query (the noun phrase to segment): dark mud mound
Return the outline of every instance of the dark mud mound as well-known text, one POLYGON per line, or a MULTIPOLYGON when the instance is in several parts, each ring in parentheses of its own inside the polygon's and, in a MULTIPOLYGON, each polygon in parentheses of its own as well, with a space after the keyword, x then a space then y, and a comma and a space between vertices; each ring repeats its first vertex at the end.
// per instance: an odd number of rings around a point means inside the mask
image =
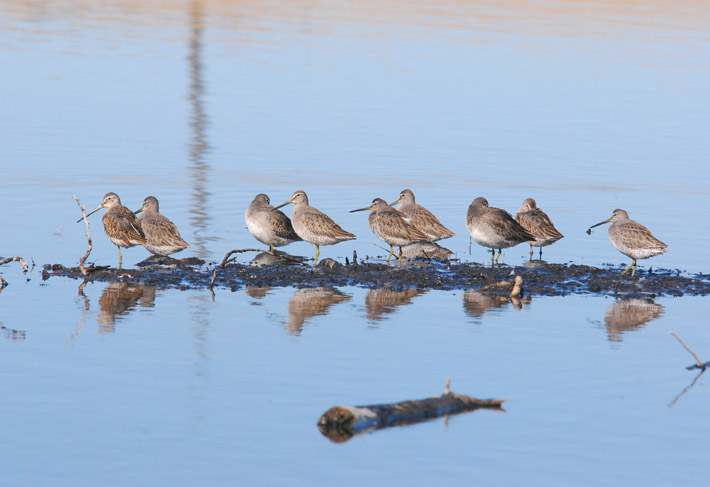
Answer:
MULTIPOLYGON (((357 286, 373 288, 404 289, 408 288, 449 290, 478 288, 500 281, 511 281, 513 275, 521 275, 524 280, 524 293, 530 295, 555 296, 573 294, 607 295, 633 297, 700 295, 710 295, 710 276, 702 274, 692 276, 681 275, 680 271, 661 270, 638 272, 634 277, 620 274, 619 268, 598 268, 582 265, 552 264, 536 261, 524 266, 512 267, 505 265, 492 267, 473 263, 419 262, 404 264, 365 263, 342 265, 328 258, 316 267, 307 264, 267 265, 257 266, 232 263, 220 269, 216 263, 205 265, 192 265, 180 262, 151 264, 132 269, 96 269, 89 273, 89 280, 107 282, 123 282, 129 280, 163 288, 194 289, 209 289, 215 268, 217 272, 214 287, 236 290, 246 286, 260 286, 279 287, 357 286)), ((70 268, 57 264, 44 266, 43 279, 59 276, 83 280, 83 276, 78 268, 70 268)))

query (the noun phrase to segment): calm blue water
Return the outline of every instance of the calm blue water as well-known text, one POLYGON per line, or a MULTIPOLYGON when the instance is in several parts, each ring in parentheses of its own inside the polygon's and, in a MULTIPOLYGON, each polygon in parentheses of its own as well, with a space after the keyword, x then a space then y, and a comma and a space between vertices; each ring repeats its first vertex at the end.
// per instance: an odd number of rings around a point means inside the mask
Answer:
POLYGON ((490 485, 622 485, 632 483, 655 485, 688 485, 705 477, 706 409, 708 397, 704 379, 669 406, 698 373, 684 370, 693 360, 667 332, 673 330, 706 356, 707 329, 700 316, 707 305, 702 298, 659 299, 649 322, 636 309, 621 315, 627 331, 606 318, 615 300, 599 298, 533 298, 516 311, 510 302, 492 310, 466 307, 463 292, 430 291, 410 298, 410 305, 390 305, 389 315, 368 304, 368 290, 354 288, 322 290, 309 306, 297 303, 303 291, 290 288, 218 291, 214 303, 208 292, 181 292, 102 284, 89 285, 78 298, 75 282, 51 278, 48 286, 13 284, 2 293, 4 327, 24 330, 22 341, 2 333, 3 412, 0 424, 6 438, 0 451, 3 485, 49 485, 60 479, 71 485, 147 485, 242 484, 251 485, 380 483, 385 477, 417 485, 471 478, 490 485), (439 395, 448 376, 455 391, 480 397, 507 398, 506 413, 485 410, 412 426, 382 430, 335 445, 319 433, 315 422, 330 406, 390 402, 439 395), (38 300, 44 305, 27 310, 26 303, 38 300))
MULTIPOLYGON (((0 90, 3 94, 0 163, 0 256, 20 255, 41 264, 76 265, 87 245, 73 193, 91 210, 112 190, 132 209, 151 193, 193 247, 181 255, 219 261, 228 250, 255 246, 242 217, 254 194, 266 192, 277 205, 299 189, 359 240, 321 249, 321 257, 383 255, 363 213, 348 214, 379 196, 392 201, 407 186, 458 235, 443 243, 464 261, 486 261, 484 248, 470 248, 463 215, 475 196, 514 213, 526 197, 534 197, 566 237, 542 254, 547 261, 619 266, 629 261, 609 244, 604 227, 587 237, 584 231, 620 206, 670 246, 669 252, 640 265, 707 273, 710 131, 706 100, 710 77, 710 11, 699 2, 542 2, 501 6, 494 2, 258 2, 113 2, 97 4, 63 0, 45 3, 3 2, 0 7, 0 90)), ((107 485, 245 485, 401 483, 420 485, 467 480, 499 485, 696 485, 705 477, 705 377, 670 407, 696 374, 683 368, 694 361, 667 332, 675 331, 707 361, 704 298, 661 299, 620 321, 606 320, 612 298, 533 298, 518 310, 509 302, 490 303, 471 293, 427 291, 388 297, 353 288, 323 291, 318 297, 293 289, 218 291, 214 303, 208 292, 184 292, 93 284, 78 295, 78 283, 54 278, 42 284, 37 267, 27 284, 16 263, 0 268, 10 285, 0 295, 0 363, 3 445, 0 449, 0 482, 4 485, 107 485), (392 402, 440 394, 449 376, 457 393, 508 399, 505 414, 485 411, 369 434, 337 446, 320 435, 314 423, 330 406, 392 402)), ((92 217, 93 261, 115 267, 118 252, 102 232, 99 213, 92 217)), ((504 262, 518 266, 529 257, 522 245, 504 252, 504 262)), ((124 250, 124 266, 131 267, 149 255, 142 247, 124 250)), ((311 246, 302 242, 287 249, 294 254, 314 255, 311 246)))

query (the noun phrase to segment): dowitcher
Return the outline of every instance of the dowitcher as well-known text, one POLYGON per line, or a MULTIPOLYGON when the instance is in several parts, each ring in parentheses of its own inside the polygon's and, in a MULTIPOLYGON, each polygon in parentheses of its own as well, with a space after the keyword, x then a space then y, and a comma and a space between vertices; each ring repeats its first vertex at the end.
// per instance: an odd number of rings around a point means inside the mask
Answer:
POLYGON ((478 197, 470 204, 466 217, 466 225, 469 232, 474 241, 483 246, 490 248, 492 252, 492 261, 497 263, 503 248, 509 248, 524 242, 532 242, 536 239, 527 231, 505 210, 489 206, 488 201, 482 197, 478 197), (498 255, 494 257, 495 249, 499 249, 498 255))
POLYGON ((397 200, 390 205, 393 206, 400 204, 398 211, 406 218, 410 221, 412 225, 422 232, 428 235, 430 241, 435 241, 452 237, 456 234, 444 226, 433 213, 415 202, 415 196, 411 190, 405 189, 400 194, 397 200))
POLYGON ((319 256, 319 247, 322 245, 332 245, 343 241, 356 239, 355 235, 344 230, 327 215, 315 208, 309 205, 308 197, 304 191, 299 190, 294 193, 290 200, 278 206, 271 210, 273 212, 288 204, 295 204, 292 214, 291 219, 293 227, 297 235, 303 240, 315 245, 316 249, 316 253, 314 261, 314 265, 316 264, 319 256))
POLYGON ((279 247, 287 245, 294 242, 303 240, 296 233, 289 218, 280 210, 274 210, 269 198, 266 194, 257 194, 251 203, 245 213, 245 221, 250 232, 257 240, 266 245, 270 245, 270 251, 274 253, 274 247, 279 247))
POLYGON ((518 223, 526 230, 535 237, 535 241, 530 241, 530 258, 532 259, 534 246, 540 248, 540 260, 542 257, 542 247, 550 245, 564 236, 557 230, 547 214, 536 206, 536 201, 532 198, 527 198, 518 211, 515 218, 518 223))
POLYGON ((139 218, 140 224, 147 241, 143 246, 154 255, 165 256, 181 251, 190 246, 181 236, 175 224, 166 217, 159 213, 159 201, 153 196, 149 196, 144 199, 142 208, 133 213, 137 214, 143 213, 139 218))
POLYGON ((386 201, 380 198, 375 198, 369 207, 352 210, 351 213, 354 212, 370 210, 371 212, 368 218, 368 222, 371 229, 379 238, 390 245, 390 253, 387 258, 388 263, 394 251, 394 246, 400 246, 400 252, 399 261, 401 261, 402 254, 401 247, 415 242, 424 241, 430 241, 431 237, 418 229, 404 218, 401 213, 386 203, 386 201))
POLYGON ((629 269, 633 267, 632 274, 634 277, 638 259, 644 259, 656 256, 666 252, 668 246, 653 236, 651 232, 646 227, 635 221, 630 219, 627 212, 621 209, 615 209, 610 218, 606 220, 591 226, 586 232, 590 235, 592 228, 611 222, 612 223, 608 230, 609 239, 615 248, 626 256, 630 257, 633 261, 621 274, 625 274, 629 269))
POLYGON ((109 192, 104 197, 102 202, 98 207, 87 214, 87 217, 99 210, 107 207, 107 211, 102 218, 105 232, 111 241, 118 247, 119 253, 119 267, 121 266, 122 258, 121 247, 128 248, 138 245, 144 245, 147 241, 139 221, 131 210, 121 204, 119 196, 113 192, 109 192))

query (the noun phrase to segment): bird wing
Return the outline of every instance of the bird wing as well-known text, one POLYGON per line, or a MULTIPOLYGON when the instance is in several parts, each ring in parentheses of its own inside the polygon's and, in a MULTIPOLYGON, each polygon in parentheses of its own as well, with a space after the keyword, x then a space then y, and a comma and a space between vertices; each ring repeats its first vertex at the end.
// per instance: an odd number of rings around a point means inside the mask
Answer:
POLYGON ((428 235, 437 239, 450 237, 456 235, 443 225, 434 214, 425 208, 417 204, 414 210, 405 214, 404 216, 409 219, 414 226, 428 235))
POLYGON ((181 236, 176 225, 166 217, 161 214, 157 214, 149 218, 145 217, 139 221, 148 241, 154 243, 158 243, 163 246, 182 246, 189 247, 189 245, 181 236))
POLYGON ((527 231, 534 236, 541 239, 553 239, 551 238, 561 239, 563 236, 556 228, 546 213, 541 210, 537 209, 516 214, 516 219, 521 226, 527 231))
POLYGON ((512 240, 527 241, 534 241, 535 237, 526 230, 505 210, 498 208, 490 208, 491 211, 486 212, 483 217, 485 222, 494 229, 495 233, 499 235, 504 236, 508 239, 512 240))
POLYGON ((431 237, 418 229, 413 225, 407 222, 395 209, 391 211, 385 211, 373 215, 377 225, 382 233, 393 238, 408 240, 431 240, 431 237))
POLYGON ((117 239, 124 240, 127 244, 140 245, 146 243, 146 238, 144 233, 138 220, 131 210, 125 207, 121 206, 112 212, 107 212, 102 219, 106 233, 110 236, 117 239))
POLYGON ((269 221, 278 237, 296 241, 302 240, 296 233, 289 218, 280 210, 269 212, 269 221))
POLYGON ((327 215, 316 208, 309 207, 308 210, 307 218, 303 218, 301 223, 309 229, 312 233, 322 235, 331 235, 336 238, 355 238, 355 235, 344 230, 327 215))
POLYGON ((662 242, 652 235, 649 229, 636 221, 631 220, 622 222, 616 224, 616 237, 619 242, 625 246, 631 248, 666 248, 669 246, 662 242))

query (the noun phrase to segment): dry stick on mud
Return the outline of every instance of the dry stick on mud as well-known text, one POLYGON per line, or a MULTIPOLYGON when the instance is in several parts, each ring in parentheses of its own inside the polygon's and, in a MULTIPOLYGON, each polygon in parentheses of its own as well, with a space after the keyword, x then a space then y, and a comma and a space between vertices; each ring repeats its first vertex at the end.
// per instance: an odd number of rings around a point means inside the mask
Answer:
POLYGON ((217 269, 224 269, 228 263, 233 262, 237 257, 230 258, 234 253, 256 252, 265 253, 269 255, 291 261, 297 263, 303 263, 299 260, 282 254, 278 254, 269 250, 250 248, 246 249, 235 249, 228 252, 224 257, 221 263, 214 269, 211 281, 208 289, 212 289, 216 280, 217 274, 217 269))
POLYGON ((84 256, 80 258, 79 264, 79 268, 82 274, 86 279, 88 272, 84 265, 92 250, 92 240, 90 234, 89 225, 85 208, 73 193, 72 196, 80 207, 86 227, 87 234, 88 246, 87 250, 84 256))
MULTIPOLYGON (((23 267, 23 273, 26 275, 28 271, 28 266, 25 260, 18 256, 13 256, 15 257, 10 257, 0 260, 0 265, 3 265, 9 262, 20 262, 23 267)), ((7 287, 8 283, 0 273, 0 289, 7 287)))
POLYGON ((697 355, 694 351, 689 348, 677 334, 673 332, 668 332, 674 336, 687 351, 692 354, 696 361, 696 365, 690 368, 699 368, 703 370, 708 366, 708 363, 703 363, 701 359, 697 355))
POLYGON ((437 417, 465 412, 481 408, 490 408, 503 411, 501 405, 505 400, 490 399, 484 400, 457 394, 450 392, 450 382, 448 379, 444 394, 438 397, 389 404, 362 406, 336 406, 325 412, 318 420, 318 427, 322 434, 335 442, 341 442, 346 441, 356 434, 367 430, 407 424, 437 417))

